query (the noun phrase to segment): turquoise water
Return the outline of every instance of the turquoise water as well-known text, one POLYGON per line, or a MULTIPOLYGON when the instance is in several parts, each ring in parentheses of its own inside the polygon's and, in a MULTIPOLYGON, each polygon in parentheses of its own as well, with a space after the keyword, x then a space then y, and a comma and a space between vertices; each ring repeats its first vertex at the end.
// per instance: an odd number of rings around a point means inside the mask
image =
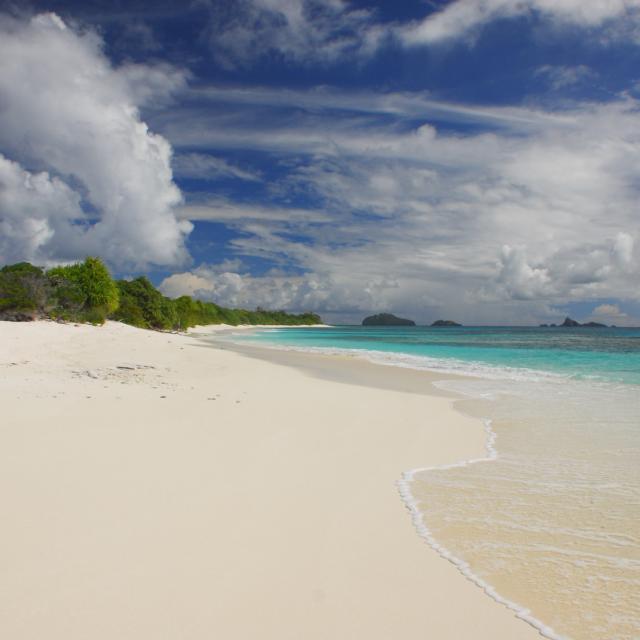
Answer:
POLYGON ((396 354, 395 364, 483 375, 483 377, 533 375, 537 372, 574 378, 640 384, 640 329, 618 328, 597 329, 574 328, 472 327, 451 328, 405 327, 376 328, 355 326, 337 326, 328 328, 292 328, 261 331, 244 338, 251 341, 301 349, 344 350, 365 351, 384 356, 389 364, 394 364, 392 354, 396 354))
MULTIPOLYGON (((493 597, 506 605, 552 640, 639 640, 640 630, 640 329, 466 327, 462 328, 380 328, 341 326, 327 328, 271 329, 233 335, 230 339, 280 348, 354 355, 388 366, 389 377, 398 366, 443 373, 436 385, 466 399, 461 407, 484 420, 488 433, 487 456, 444 467, 404 470, 401 491, 419 533, 439 552, 493 597)), ((441 428, 447 425, 432 425, 429 414, 424 416, 425 428, 441 428)))

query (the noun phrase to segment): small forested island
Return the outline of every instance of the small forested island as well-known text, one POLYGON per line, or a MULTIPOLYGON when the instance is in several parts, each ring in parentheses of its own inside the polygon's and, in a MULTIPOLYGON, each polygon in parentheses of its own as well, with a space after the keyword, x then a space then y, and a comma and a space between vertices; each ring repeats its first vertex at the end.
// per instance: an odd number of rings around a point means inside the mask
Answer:
POLYGON ((432 327, 461 327, 462 325, 454 321, 450 320, 445 320, 439 319, 441 320, 437 320, 430 325, 432 327))
POLYGON ((607 328, 607 325, 600 323, 591 321, 586 323, 580 323, 567 316, 562 324, 558 325, 554 324, 544 324, 538 325, 542 328, 565 327, 574 328, 578 327, 595 328, 607 328))
POLYGON ((113 280, 107 268, 99 258, 89 257, 84 262, 47 270, 26 262, 5 266, 0 269, 0 320, 23 321, 42 319, 103 324, 107 318, 142 328, 161 330, 183 330, 196 325, 226 324, 235 325, 309 325, 322 323, 320 316, 314 313, 291 314, 284 311, 269 311, 258 307, 255 311, 225 308, 211 302, 204 302, 184 295, 175 299, 166 297, 144 276, 129 280, 113 280))
POLYGON ((389 313, 381 313, 364 318, 362 322, 362 326, 416 326, 416 323, 412 320, 398 317, 389 313))

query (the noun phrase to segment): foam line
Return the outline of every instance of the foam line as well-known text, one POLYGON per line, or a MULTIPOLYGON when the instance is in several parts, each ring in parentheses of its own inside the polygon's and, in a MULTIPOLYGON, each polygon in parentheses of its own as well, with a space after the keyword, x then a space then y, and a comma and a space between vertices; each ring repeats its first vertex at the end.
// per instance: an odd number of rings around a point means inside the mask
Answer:
POLYGON ((483 423, 486 435, 486 455, 479 458, 465 460, 455 463, 444 465, 416 468, 403 473, 401 478, 396 484, 400 495, 411 516, 412 522, 417 532, 439 555, 453 564, 470 581, 481 588, 489 597, 512 610, 517 618, 521 619, 536 629, 542 636, 551 640, 571 640, 565 636, 561 636, 550 627, 532 615, 530 611, 522 606, 502 596, 487 582, 474 573, 468 563, 456 556, 449 550, 437 541, 428 527, 423 514, 419 508, 419 502, 412 493, 411 486, 417 473, 464 467, 481 462, 490 462, 498 459, 498 453, 495 445, 496 441, 496 434, 491 425, 491 420, 485 419, 483 423))
MULTIPOLYGON (((328 347, 304 347, 296 345, 288 345, 260 341, 256 346, 272 349, 287 351, 356 357, 364 359, 375 364, 448 374, 463 375, 478 378, 494 380, 551 381, 565 381, 573 376, 565 374, 520 367, 494 366, 475 361, 465 361, 452 358, 435 358, 427 356, 418 356, 394 352, 350 348, 328 347)), ((221 339, 240 344, 247 344, 247 336, 233 333, 221 339)))
MULTIPOLYGON (((464 375, 482 379, 560 382, 566 382, 571 376, 555 373, 524 368, 498 367, 475 362, 468 362, 447 358, 440 359, 392 352, 330 347, 304 347, 264 342, 260 342, 259 347, 280 350, 348 356, 364 359, 375 364, 430 371, 438 373, 464 375)), ((535 628, 542 636, 551 640, 571 640, 567 637, 560 635, 540 620, 534 617, 528 609, 500 595, 495 588, 472 571, 469 564, 457 556, 437 541, 428 527, 423 514, 418 507, 419 503, 411 491, 411 485, 416 475, 423 472, 464 467, 481 462, 491 462, 497 460, 496 434, 491 425, 491 420, 485 419, 483 423, 486 435, 485 447, 486 455, 480 458, 470 459, 446 465, 417 468, 403 473, 401 478, 396 484, 400 495, 411 516, 412 522, 418 534, 442 557, 456 566, 463 576, 482 589, 489 597, 513 611, 515 616, 535 628)), ((456 390, 458 394, 465 395, 462 391, 456 390)), ((435 381, 434 386, 441 386, 435 381)), ((245 343, 241 338, 238 342, 245 343)))

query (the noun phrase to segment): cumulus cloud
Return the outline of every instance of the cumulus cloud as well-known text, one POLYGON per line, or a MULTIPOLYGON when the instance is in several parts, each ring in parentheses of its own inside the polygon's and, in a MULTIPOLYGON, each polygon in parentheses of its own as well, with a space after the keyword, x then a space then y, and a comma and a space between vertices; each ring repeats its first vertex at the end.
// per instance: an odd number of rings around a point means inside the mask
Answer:
POLYGON ((0 221, 3 231, 0 262, 25 257, 37 262, 76 259, 88 254, 99 254, 116 266, 144 267, 150 264, 177 265, 189 259, 183 242, 192 225, 176 218, 173 208, 181 202, 181 194, 173 182, 170 162, 172 149, 166 139, 151 132, 140 117, 137 105, 152 97, 167 96, 185 81, 175 69, 131 67, 114 68, 102 51, 102 41, 95 32, 73 30, 54 14, 42 14, 23 22, 4 17, 0 23, 0 152, 0 221))
POLYGON ((528 299, 544 297, 550 294, 551 278, 547 269, 543 267, 531 266, 527 260, 526 252, 521 248, 515 248, 505 245, 502 249, 500 257, 501 266, 497 281, 504 286, 508 296, 515 299, 528 299))
POLYGON ((74 225, 74 221, 81 221, 84 217, 80 204, 80 196, 62 181, 44 172, 32 174, 24 170, 17 164, 0 155, 0 261, 13 262, 24 260, 37 261, 41 256, 42 246, 52 247, 54 243, 62 241, 68 243, 74 241, 68 236, 69 232, 75 235, 75 242, 79 239, 81 227, 74 225))
POLYGON ((559 25, 568 25, 590 28, 601 26, 616 20, 633 18, 637 20, 639 16, 640 0, 456 0, 439 11, 431 14, 424 19, 399 28, 397 32, 400 39, 407 45, 430 45, 465 38, 475 37, 480 29, 494 20, 528 16, 536 14, 559 25))
POLYGON ((618 305, 610 304, 603 304, 594 308, 592 314, 599 317, 605 316, 616 315, 622 314, 618 305))
POLYGON ((603 297, 625 282, 632 285, 627 273, 629 267, 633 268, 631 251, 633 246, 633 239, 628 234, 620 233, 615 237, 596 242, 557 247, 552 251, 544 253, 538 264, 531 264, 523 247, 514 248, 507 246, 503 247, 500 258, 500 271, 496 281, 496 290, 507 298, 527 300, 532 299, 542 299, 553 300, 593 298, 603 297))
POLYGON ((165 106, 171 103, 177 94, 184 91, 191 76, 187 70, 175 66, 164 62, 150 64, 130 63, 124 64, 117 69, 117 76, 126 83, 126 92, 132 103, 138 107, 158 107, 165 106))
POLYGON ((635 318, 628 313, 622 310, 618 304, 613 304, 605 303, 595 307, 589 316, 589 320, 611 325, 622 326, 638 326, 640 323, 640 319, 635 318))
POLYGON ((210 300, 226 306, 248 308, 259 306, 272 309, 285 309, 296 312, 315 310, 330 316, 337 314, 341 317, 358 318, 362 309, 376 308, 387 303, 382 290, 391 283, 379 282, 354 281, 334 273, 311 273, 299 276, 282 275, 276 271, 262 276, 256 276, 228 269, 234 265, 229 262, 219 265, 201 265, 192 271, 174 274, 166 278, 160 285, 160 291, 169 296, 192 295, 205 300, 210 300))

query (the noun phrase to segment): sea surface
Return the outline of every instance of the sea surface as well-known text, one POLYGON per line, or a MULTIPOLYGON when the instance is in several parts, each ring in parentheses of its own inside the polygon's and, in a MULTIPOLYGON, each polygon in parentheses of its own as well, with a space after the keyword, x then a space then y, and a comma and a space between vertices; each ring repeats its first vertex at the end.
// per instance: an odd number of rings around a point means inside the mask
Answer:
POLYGON ((398 484, 420 534, 468 577, 550 638, 630 640, 640 639, 640 329, 466 327, 462 328, 395 327, 389 328, 339 326, 330 328, 274 329, 231 337, 235 340, 279 348, 349 354, 389 366, 389 376, 397 366, 442 372, 438 386, 459 396, 458 409, 483 419, 487 430, 487 452, 483 458, 445 467, 408 470, 398 484))

